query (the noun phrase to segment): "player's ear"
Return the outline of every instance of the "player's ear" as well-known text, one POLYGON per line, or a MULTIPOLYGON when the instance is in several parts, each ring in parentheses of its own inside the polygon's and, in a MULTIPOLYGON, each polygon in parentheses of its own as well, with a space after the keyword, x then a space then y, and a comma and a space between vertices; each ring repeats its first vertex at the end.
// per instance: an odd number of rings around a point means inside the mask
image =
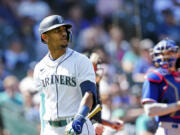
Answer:
POLYGON ((42 34, 41 37, 42 40, 47 43, 48 39, 47 40, 47 35, 46 34, 42 34))

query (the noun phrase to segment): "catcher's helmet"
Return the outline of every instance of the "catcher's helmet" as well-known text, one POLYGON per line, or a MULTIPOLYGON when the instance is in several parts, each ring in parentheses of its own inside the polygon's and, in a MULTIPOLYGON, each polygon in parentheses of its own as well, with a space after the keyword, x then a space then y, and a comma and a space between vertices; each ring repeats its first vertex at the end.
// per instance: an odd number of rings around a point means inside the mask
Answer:
POLYGON ((165 39, 167 40, 163 40, 158 43, 154 47, 151 51, 150 49, 150 54, 152 58, 154 64, 159 67, 160 65, 160 67, 164 67, 167 68, 172 66, 172 63, 176 61, 176 57, 172 55, 165 53, 168 52, 172 52, 177 53, 178 51, 178 47, 174 41, 172 40, 171 40, 165 39))
MULTIPOLYGON (((39 31, 40 36, 44 33, 48 31, 52 30, 61 26, 65 26, 67 29, 67 30, 69 38, 71 37, 70 34, 72 32, 68 31, 68 28, 69 30, 72 26, 73 25, 64 22, 64 21, 63 17, 62 17, 58 15, 52 15, 50 16, 49 16, 45 18, 40 22, 39 31)), ((44 42, 42 38, 40 39, 44 42)))

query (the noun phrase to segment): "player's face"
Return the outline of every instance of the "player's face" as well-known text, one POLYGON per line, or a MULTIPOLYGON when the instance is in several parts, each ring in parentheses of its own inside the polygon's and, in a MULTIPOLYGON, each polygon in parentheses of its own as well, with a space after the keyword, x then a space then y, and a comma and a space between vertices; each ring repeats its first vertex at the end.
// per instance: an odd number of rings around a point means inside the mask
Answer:
MULTIPOLYGON (((171 51, 167 51, 161 54, 163 57, 164 58, 161 60, 166 61, 168 62, 170 60, 176 59, 177 56, 175 55, 178 53, 171 51)), ((174 60, 172 63, 172 68, 171 66, 170 70, 174 70, 175 62, 174 60)))
POLYGON ((48 32, 47 31, 48 41, 47 40, 48 44, 53 46, 54 47, 67 46, 68 42, 67 37, 67 31, 65 26, 60 26, 62 27, 59 27, 48 32))

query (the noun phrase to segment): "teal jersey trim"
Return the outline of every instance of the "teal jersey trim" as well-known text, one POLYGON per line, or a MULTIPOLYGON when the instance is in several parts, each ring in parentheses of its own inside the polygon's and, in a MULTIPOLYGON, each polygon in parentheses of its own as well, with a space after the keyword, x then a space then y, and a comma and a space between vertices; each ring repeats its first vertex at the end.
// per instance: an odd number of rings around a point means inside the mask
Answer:
POLYGON ((41 135, 44 131, 45 127, 45 120, 44 122, 43 117, 45 113, 45 95, 43 92, 41 95, 41 106, 40 110, 41 108, 40 112, 41 126, 41 135))

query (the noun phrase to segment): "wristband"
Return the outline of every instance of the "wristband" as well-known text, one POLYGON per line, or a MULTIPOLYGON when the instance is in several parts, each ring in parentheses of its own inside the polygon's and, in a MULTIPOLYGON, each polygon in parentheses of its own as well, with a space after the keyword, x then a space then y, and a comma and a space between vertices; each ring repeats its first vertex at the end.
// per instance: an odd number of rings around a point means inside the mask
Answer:
POLYGON ((90 110, 88 106, 84 105, 80 106, 80 107, 77 114, 82 115, 80 116, 86 117, 90 110))

